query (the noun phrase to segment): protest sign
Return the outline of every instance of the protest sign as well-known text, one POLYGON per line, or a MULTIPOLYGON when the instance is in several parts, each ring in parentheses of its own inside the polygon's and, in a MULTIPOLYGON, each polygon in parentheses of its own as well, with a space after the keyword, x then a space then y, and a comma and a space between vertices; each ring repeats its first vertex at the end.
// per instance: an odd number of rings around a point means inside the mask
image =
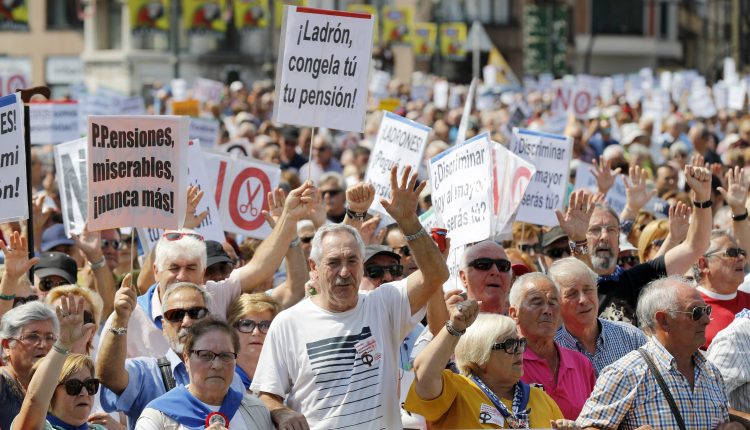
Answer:
POLYGON ((448 107, 449 89, 450 85, 449 85, 448 81, 442 80, 436 80, 433 87, 433 101, 435 105, 438 109, 445 109, 448 107))
POLYGON ((15 93, 0 98, 0 202, 0 222, 28 219, 28 203, 24 133, 24 115, 23 105, 19 95, 15 93))
POLYGON ((417 173, 420 166, 429 133, 431 128, 389 112, 385 112, 379 128, 375 143, 370 156, 364 181, 374 185, 376 194, 371 209, 387 217, 390 217, 380 203, 380 199, 391 200, 390 171, 393 166, 398 166, 398 177, 408 165, 412 167, 412 173, 417 173))
POLYGON ((87 173, 89 184, 87 218, 88 228, 93 231, 125 226, 142 227, 178 228, 184 217, 186 199, 188 119, 172 116, 90 116, 89 120, 87 173))
POLYGON ((554 211, 561 208, 565 199, 569 173, 569 166, 572 153, 572 139, 568 137, 514 128, 511 146, 511 151, 535 166, 537 170, 524 196, 516 220, 547 226, 554 226, 558 224, 554 211))
POLYGON ((465 246, 463 245, 454 247, 451 243, 451 248, 446 262, 449 272, 449 278, 443 285, 443 291, 446 292, 457 289, 466 290, 460 278, 460 266, 465 250, 465 246))
POLYGON ((288 6, 285 10, 284 32, 281 42, 282 55, 278 56, 276 95, 272 121, 296 125, 322 127, 358 132, 363 132, 367 97, 367 83, 372 44, 373 18, 366 14, 288 6))
POLYGON ((193 117, 198 117, 200 114, 200 101, 193 99, 181 101, 172 101, 172 115, 183 115, 193 117))
POLYGON ((281 172, 279 166, 257 160, 225 155, 217 153, 207 152, 205 156, 208 181, 216 184, 215 195, 220 210, 222 224, 225 231, 260 239, 266 238, 272 230, 262 215, 262 211, 269 208, 267 194, 278 187, 281 172))
POLYGON ((127 116, 132 115, 146 115, 146 109, 144 101, 141 96, 135 96, 129 97, 123 99, 120 104, 120 109, 118 114, 127 116))
POLYGON ((552 105, 552 111, 553 115, 560 115, 564 113, 572 112, 577 119, 588 119, 588 114, 591 108, 595 106, 595 101, 596 95, 591 86, 581 84, 579 85, 561 84, 556 87, 554 91, 554 99, 552 105))
POLYGON ((456 146, 430 159, 430 173, 432 192, 432 203, 438 217, 437 224, 447 229, 453 248, 489 238, 491 234, 492 220, 492 168, 491 145, 488 134, 484 133, 466 141, 462 146, 456 146))
POLYGON ((732 85, 729 90, 728 103, 728 108, 734 110, 741 111, 744 109, 745 99, 745 95, 746 91, 744 86, 738 84, 736 85, 732 85))
POLYGON ((238 30, 243 31, 266 28, 270 17, 269 1, 265 0, 233 0, 234 12, 234 20, 235 26, 238 30))
POLYGON ((421 224, 425 231, 430 232, 433 227, 437 227, 436 222, 436 218, 435 214, 434 207, 430 207, 428 210, 419 215, 419 219, 421 224))
POLYGON ((77 102, 35 102, 29 104, 30 128, 30 139, 32 145, 37 145, 56 144, 75 139, 81 136, 79 128, 79 106, 77 102))
POLYGON ((74 140, 56 145, 54 149, 55 155, 55 166, 58 173, 57 178, 61 203, 61 207, 66 236, 70 237, 73 234, 79 234, 83 231, 87 218, 88 179, 87 164, 87 137, 74 140))
POLYGON ((492 150, 493 154, 493 232, 495 237, 504 230, 506 226, 513 221, 527 189, 536 171, 536 166, 516 155, 500 144, 493 142, 492 150))
POLYGON ((400 107, 401 103, 401 98, 389 97, 388 98, 384 98, 380 100, 378 106, 378 110, 382 110, 390 112, 393 112, 400 107))
POLYGON ((224 84, 221 82, 203 78, 197 78, 193 87, 193 97, 198 100, 204 102, 220 102, 223 96, 224 90, 224 84))
POLYGON ((189 119, 189 139, 199 140, 201 145, 207 148, 211 148, 217 145, 219 140, 220 124, 218 120, 211 118, 194 117, 189 119))
POLYGON ((414 7, 406 5, 387 5, 382 7, 383 28, 382 29, 384 42, 389 45, 398 44, 410 44, 414 26, 414 7))

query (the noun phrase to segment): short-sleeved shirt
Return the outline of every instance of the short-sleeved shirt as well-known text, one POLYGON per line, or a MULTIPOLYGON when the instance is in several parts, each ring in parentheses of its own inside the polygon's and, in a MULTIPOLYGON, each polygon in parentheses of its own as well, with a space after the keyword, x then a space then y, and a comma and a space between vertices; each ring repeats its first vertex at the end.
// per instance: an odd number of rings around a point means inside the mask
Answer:
POLYGON ((709 324, 706 328, 706 342, 701 349, 707 349, 717 334, 735 320, 735 315, 744 309, 750 308, 750 294, 741 291, 737 291, 733 294, 719 294, 698 286, 697 288, 706 304, 712 306, 711 320, 709 324))
POLYGON ((599 334, 596 343, 596 351, 592 354, 588 352, 584 345, 579 342, 564 326, 559 329, 555 336, 555 341, 561 346, 581 353, 591 361, 596 375, 600 373, 602 369, 618 360, 628 353, 640 347, 647 342, 647 338, 641 330, 628 323, 606 320, 598 318, 599 334))
POLYGON ((738 315, 733 322, 717 334, 707 351, 707 359, 716 366, 722 374, 730 407, 742 412, 750 413, 750 311, 746 310, 738 315))
MULTIPOLYGON (((576 421, 580 427, 615 428, 626 430, 634 429, 648 424, 657 429, 677 429, 678 425, 665 398, 654 376, 638 351, 633 351, 604 370, 598 379, 595 388, 576 421)), ((694 371, 694 383, 692 388, 688 380, 678 371, 675 358, 653 337, 643 347, 650 355, 671 393, 688 429, 714 429, 720 424, 729 420, 724 384, 718 369, 704 358, 700 352, 693 353, 694 371)))
POLYGON ((636 316, 635 311, 638 297, 643 287, 651 281, 667 275, 666 265, 664 256, 661 256, 623 271, 618 280, 610 279, 610 277, 600 277, 597 283, 599 300, 599 317, 609 320, 636 323, 636 316))
MULTIPOLYGON (((422 400, 415 391, 416 381, 412 384, 403 407, 409 411, 423 416, 437 428, 442 429, 491 428, 509 428, 500 417, 502 416, 484 392, 468 378, 462 375, 456 374, 449 370, 444 370, 442 374, 443 390, 437 398, 430 400, 422 400)), ((555 401, 541 389, 531 386, 527 408, 531 409, 529 423, 531 428, 548 428, 550 420, 562 419, 563 415, 555 401)), ((508 410, 512 410, 512 400, 500 398, 508 410)))
POLYGON ((571 420, 576 418, 594 386, 596 378, 591 362, 582 354, 555 344, 559 359, 557 382, 546 360, 540 357, 529 348, 524 351, 523 364, 524 373, 521 380, 529 384, 541 384, 544 390, 558 405, 564 417, 571 420))

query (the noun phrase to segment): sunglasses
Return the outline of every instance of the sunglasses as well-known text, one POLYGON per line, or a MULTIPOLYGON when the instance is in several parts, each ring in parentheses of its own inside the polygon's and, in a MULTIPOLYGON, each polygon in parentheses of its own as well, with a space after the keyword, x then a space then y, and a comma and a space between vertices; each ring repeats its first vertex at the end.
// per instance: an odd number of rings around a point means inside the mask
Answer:
POLYGON ((122 245, 121 241, 117 240, 112 240, 102 239, 101 242, 101 248, 103 249, 107 248, 111 246, 114 250, 118 250, 120 249, 122 245))
POLYGON ((245 319, 241 319, 234 325, 238 330, 243 333, 251 333, 255 330, 256 326, 262 334, 266 334, 270 328, 271 322, 270 320, 257 321, 245 319))
POLYGON ((187 314, 192 320, 199 320, 207 316, 209 312, 208 308, 202 307, 192 307, 187 309, 177 308, 168 310, 163 313, 163 317, 170 322, 175 323, 181 322, 187 314))
POLYGON ((394 252, 404 257, 412 255, 411 254, 410 248, 407 246, 409 245, 405 245, 400 247, 392 248, 393 252, 394 252))
POLYGON ((393 277, 399 277, 403 275, 403 265, 397 264, 395 265, 385 266, 371 265, 365 267, 365 274, 368 278, 377 279, 382 278, 387 270, 393 277))
POLYGON ((665 240, 663 239, 655 239, 657 240, 653 240, 650 244, 650 246, 655 247, 661 247, 663 244, 665 240))
POLYGON ((708 305, 703 306, 698 306, 692 309, 692 311, 672 311, 679 313, 690 314, 693 321, 697 321, 701 319, 704 314, 710 317, 712 310, 712 306, 708 305))
POLYGON ((45 292, 49 291, 54 288, 59 286, 68 284, 67 280, 59 280, 55 281, 50 278, 45 278, 40 280, 39 285, 39 290, 45 292))
POLYGON ((522 252, 527 253, 539 253, 541 249, 540 245, 539 244, 531 245, 525 244, 523 244, 518 246, 518 247, 522 252))
POLYGON ((99 379, 95 378, 89 378, 83 381, 76 379, 69 379, 58 385, 63 385, 67 394, 73 396, 79 395, 84 387, 86 388, 88 395, 94 395, 98 392, 100 383, 99 379))
POLYGON ((492 350, 498 350, 502 349, 508 354, 515 354, 518 352, 524 352, 527 344, 527 338, 509 338, 502 342, 494 343, 492 346, 492 350))
POLYGON ((570 255, 570 251, 569 247, 557 247, 555 248, 550 248, 545 251, 545 255, 551 258, 555 259, 559 259, 563 257, 564 256, 568 256, 570 255))
POLYGON ((476 269, 482 271, 489 271, 494 264, 500 272, 508 272, 511 268, 511 261, 504 259, 478 258, 468 263, 468 266, 476 269))
POLYGON ((306 237, 300 237, 300 241, 303 243, 308 244, 313 240, 314 236, 308 236, 306 237))
POLYGON ((719 254, 723 252, 723 256, 731 258, 736 258, 740 256, 747 257, 747 253, 744 249, 740 248, 729 248, 725 250, 718 250, 705 254, 706 257, 713 255, 719 254))
POLYGON ((321 195, 324 199, 328 194, 331 197, 335 197, 339 195, 339 194, 343 192, 343 190, 339 189, 331 189, 329 190, 325 190, 321 191, 321 195))
POLYGON ((40 298, 36 295, 30 295, 26 297, 15 297, 13 300, 13 307, 19 306, 30 302, 36 301, 40 298))
POLYGON ((638 256, 626 256, 618 259, 618 264, 621 266, 627 266, 636 265, 640 262, 638 256))
POLYGON ((204 237, 200 234, 188 232, 166 232, 162 234, 162 238, 163 238, 169 241, 176 241, 181 239, 185 237, 191 237, 196 239, 202 242, 204 241, 204 237))

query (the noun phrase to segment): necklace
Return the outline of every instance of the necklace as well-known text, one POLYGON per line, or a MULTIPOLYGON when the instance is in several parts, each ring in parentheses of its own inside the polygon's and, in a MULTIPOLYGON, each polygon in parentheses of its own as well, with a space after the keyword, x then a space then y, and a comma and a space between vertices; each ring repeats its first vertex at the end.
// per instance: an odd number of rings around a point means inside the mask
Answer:
POLYGON ((14 388, 19 396, 24 397, 26 392, 23 386, 20 382, 15 372, 12 368, 6 366, 2 368, 7 380, 12 381, 12 388, 14 388))

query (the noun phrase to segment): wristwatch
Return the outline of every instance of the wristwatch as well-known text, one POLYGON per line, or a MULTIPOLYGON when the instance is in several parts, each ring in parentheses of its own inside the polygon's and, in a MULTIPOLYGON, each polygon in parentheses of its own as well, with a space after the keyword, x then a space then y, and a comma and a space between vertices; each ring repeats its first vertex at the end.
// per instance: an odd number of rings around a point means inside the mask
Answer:
POLYGON ((365 220, 367 215, 367 211, 363 212, 356 212, 352 211, 347 205, 346 210, 346 215, 348 215, 350 219, 358 221, 363 221, 365 220))
POLYGON ((126 334, 127 334, 127 327, 110 327, 109 330, 112 333, 116 336, 122 336, 126 334))
POLYGON ((578 242, 569 241, 569 247, 572 254, 581 256, 586 255, 590 252, 589 251, 586 240, 583 240, 578 242))

